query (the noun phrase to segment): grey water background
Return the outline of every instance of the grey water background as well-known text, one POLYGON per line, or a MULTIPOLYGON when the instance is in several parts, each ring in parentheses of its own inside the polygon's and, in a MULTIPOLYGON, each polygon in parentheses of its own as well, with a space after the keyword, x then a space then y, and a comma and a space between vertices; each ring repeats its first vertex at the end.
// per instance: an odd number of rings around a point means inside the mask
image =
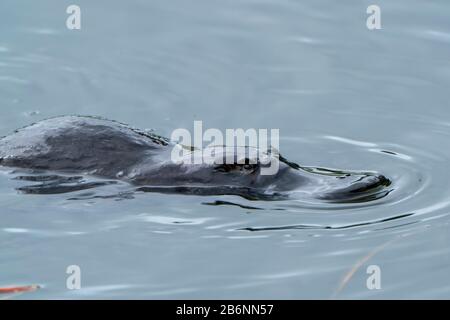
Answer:
MULTIPOLYGON (((167 135, 177 128, 192 128, 194 120, 202 120, 206 128, 280 128, 282 154, 290 160, 306 165, 382 172, 394 181, 395 190, 385 199, 362 206, 309 206, 295 200, 272 202, 256 202, 230 196, 201 197, 176 195, 138 194, 132 199, 68 200, 69 195, 22 195, 14 189, 24 183, 13 179, 9 169, 0 170, 0 286, 38 283, 43 289, 16 297, 41 299, 120 298, 156 299, 175 298, 450 298, 450 215, 450 142, 450 29, 448 1, 356 1, 219 0, 42 1, 6 0, 0 1, 0 136, 40 119, 63 114, 99 115, 167 135), (366 7, 377 3, 382 9, 382 30, 369 31, 366 27, 366 7), (72 3, 82 7, 82 30, 66 29, 66 9, 72 3), (66 289, 66 267, 75 264, 82 268, 82 290, 66 289), (374 264, 381 268, 381 290, 370 290, 366 287, 367 267, 374 264), (213 206, 203 204, 219 200, 264 209, 258 210, 229 205, 213 206)), ((102 187, 96 193, 108 193, 110 187, 102 187)))

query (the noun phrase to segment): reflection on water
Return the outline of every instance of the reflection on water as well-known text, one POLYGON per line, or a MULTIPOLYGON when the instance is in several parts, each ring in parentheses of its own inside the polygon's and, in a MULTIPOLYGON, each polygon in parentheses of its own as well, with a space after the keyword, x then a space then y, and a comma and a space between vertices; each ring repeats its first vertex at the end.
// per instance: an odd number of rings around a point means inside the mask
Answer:
MULTIPOLYGON (((90 114, 118 120, 142 128, 151 128, 168 137, 175 128, 191 128, 194 120, 202 120, 206 126, 218 128, 280 128, 282 155, 306 167, 372 170, 390 177, 393 190, 388 196, 366 204, 306 203, 291 198, 279 201, 253 201, 234 196, 190 196, 141 192, 129 194, 122 183, 96 185, 105 181, 85 180, 96 188, 85 188, 66 194, 23 194, 16 191, 28 181, 13 178, 10 170, 0 170, 0 272, 0 286, 39 284, 42 288, 16 297, 23 298, 449 298, 450 288, 447 272, 450 262, 449 236, 450 178, 448 170, 450 125, 449 97, 450 71, 450 27, 446 13, 450 6, 446 2, 400 1, 378 1, 383 13, 383 30, 368 31, 365 25, 366 3, 341 3, 330 1, 197 1, 193 3, 182 1, 78 1, 83 13, 82 31, 70 31, 65 28, 65 6, 51 1, 27 4, 6 0, 0 3, 0 12, 8 12, 0 21, 0 136, 39 119, 66 114, 90 114), (66 267, 75 264, 82 269, 82 290, 66 290, 66 267), (378 265, 382 273, 382 290, 367 290, 367 266, 378 265)), ((69 180, 67 186, 78 185, 69 180)))

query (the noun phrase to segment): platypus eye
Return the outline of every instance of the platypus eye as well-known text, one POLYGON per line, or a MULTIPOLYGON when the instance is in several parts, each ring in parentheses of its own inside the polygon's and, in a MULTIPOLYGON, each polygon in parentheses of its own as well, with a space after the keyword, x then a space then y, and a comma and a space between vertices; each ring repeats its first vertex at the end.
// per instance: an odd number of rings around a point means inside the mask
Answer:
POLYGON ((245 160, 244 164, 241 165, 243 169, 247 171, 251 171, 251 173, 256 172, 258 170, 259 166, 259 161, 257 161, 254 163, 252 163, 256 161, 251 161, 249 158, 245 158, 245 160))
POLYGON ((259 163, 253 164, 250 163, 249 159, 245 159, 245 163, 222 164, 218 165, 215 167, 215 171, 222 172, 241 171, 245 171, 249 173, 253 173, 257 171, 259 167, 259 163))
POLYGON ((251 171, 252 173, 257 171, 258 167, 258 164, 245 164, 244 166, 243 164, 243 169, 248 170, 246 171, 251 171))

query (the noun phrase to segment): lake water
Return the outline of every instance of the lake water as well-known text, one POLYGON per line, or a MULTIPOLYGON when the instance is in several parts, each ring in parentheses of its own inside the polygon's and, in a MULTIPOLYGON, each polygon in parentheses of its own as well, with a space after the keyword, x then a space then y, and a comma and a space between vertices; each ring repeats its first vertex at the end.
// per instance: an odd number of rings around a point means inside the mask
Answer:
MULTIPOLYGON (((367 30, 366 10, 372 1, 202 0, 75 1, 81 8, 81 30, 66 29, 66 9, 73 1, 0 1, 0 135, 6 135, 17 128, 48 117, 69 114, 100 115, 169 136, 175 128, 193 128, 193 120, 202 120, 206 128, 280 128, 281 153, 290 160, 306 165, 381 172, 393 180, 395 190, 384 199, 361 205, 307 206, 296 200, 268 202, 247 200, 233 196, 198 196, 138 194, 132 199, 67 200, 75 195, 23 195, 15 189, 24 183, 13 179, 9 169, 0 170, 0 286, 38 284, 43 288, 15 298, 53 299, 128 298, 146 299, 213 298, 324 298, 450 298, 450 147, 450 29, 448 1, 375 1, 381 8, 382 30, 367 30), (82 290, 66 289, 66 267, 77 264, 81 269, 82 290), (379 266, 381 289, 369 290, 366 284, 371 266, 379 266), (250 209, 231 205, 204 205, 216 201, 224 201, 265 210, 250 209)), ((96 191, 108 194, 108 186, 96 191)))

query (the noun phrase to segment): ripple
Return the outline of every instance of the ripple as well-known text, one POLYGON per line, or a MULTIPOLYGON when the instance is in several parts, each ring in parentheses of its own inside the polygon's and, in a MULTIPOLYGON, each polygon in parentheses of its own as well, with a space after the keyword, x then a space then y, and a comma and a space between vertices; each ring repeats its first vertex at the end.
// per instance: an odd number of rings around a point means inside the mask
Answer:
MULTIPOLYGON (((446 160, 443 156, 431 149, 412 148, 406 144, 376 141, 376 142, 360 140, 339 136, 325 135, 307 138, 303 137, 297 143, 303 145, 296 147, 305 153, 318 151, 312 148, 319 146, 326 150, 340 150, 340 158, 356 157, 365 163, 364 167, 369 167, 384 174, 393 181, 388 195, 375 201, 358 204, 332 204, 320 203, 303 199, 297 200, 283 201, 276 206, 284 209, 285 214, 301 215, 304 221, 297 223, 278 224, 275 219, 268 219, 272 223, 262 224, 254 223, 234 230, 256 232, 260 231, 271 232, 285 232, 295 230, 316 230, 316 232, 332 232, 340 230, 364 232, 390 232, 394 233, 398 230, 404 230, 434 220, 438 221, 447 217, 450 206, 446 191, 449 187, 447 171, 445 167, 446 160), (310 142, 306 144, 302 143, 305 139, 310 142), (328 219, 326 223, 321 222, 328 219)), ((296 220, 296 218, 288 219, 281 219, 284 215, 277 220, 296 220)), ((433 122, 434 129, 439 130, 436 126, 437 122, 433 122)), ((421 123, 426 127, 431 123, 421 123)), ((294 144, 296 139, 289 139, 294 144)))
POLYGON ((446 32, 438 30, 428 30, 422 33, 424 36, 424 37, 431 40, 435 40, 441 42, 450 43, 450 32, 446 32))
POLYGON ((61 34, 61 32, 55 29, 47 28, 28 28, 30 29, 26 29, 26 32, 39 35, 56 35, 61 34))
POLYGON ((203 224, 211 219, 207 218, 201 219, 202 218, 192 219, 187 219, 176 217, 165 216, 149 215, 144 214, 139 216, 138 219, 142 221, 159 224, 168 225, 175 225, 179 224, 186 225, 198 225, 203 224))
POLYGON ((274 231, 297 230, 313 230, 317 229, 328 230, 338 230, 347 229, 366 226, 383 223, 412 216, 415 214, 411 213, 407 214, 385 218, 378 220, 371 221, 367 221, 356 223, 341 225, 293 225, 281 226, 259 227, 248 227, 240 229, 236 229, 238 230, 255 232, 256 231, 274 231))
POLYGON ((23 228, 4 228, 2 229, 4 232, 11 233, 26 233, 31 232, 27 229, 23 228))
POLYGON ((71 290, 70 293, 66 293, 69 295, 90 296, 94 296, 103 295, 107 293, 111 294, 112 293, 118 291, 128 290, 137 288, 137 286, 133 285, 126 284, 122 284, 118 283, 120 284, 113 284, 93 286, 84 286, 81 288, 77 290, 71 290))
POLYGON ((328 139, 340 142, 362 147, 377 147, 377 144, 371 142, 359 141, 352 139, 336 136, 323 136, 324 139, 328 139))
POLYGON ((38 229, 16 228, 3 228, 2 231, 6 233, 13 234, 22 234, 32 236, 52 237, 71 236, 76 236, 88 234, 84 231, 73 231, 51 230, 38 229))
POLYGON ((0 81, 8 82, 22 85, 26 85, 30 83, 28 80, 23 79, 15 77, 9 76, 0 76, 0 81))

